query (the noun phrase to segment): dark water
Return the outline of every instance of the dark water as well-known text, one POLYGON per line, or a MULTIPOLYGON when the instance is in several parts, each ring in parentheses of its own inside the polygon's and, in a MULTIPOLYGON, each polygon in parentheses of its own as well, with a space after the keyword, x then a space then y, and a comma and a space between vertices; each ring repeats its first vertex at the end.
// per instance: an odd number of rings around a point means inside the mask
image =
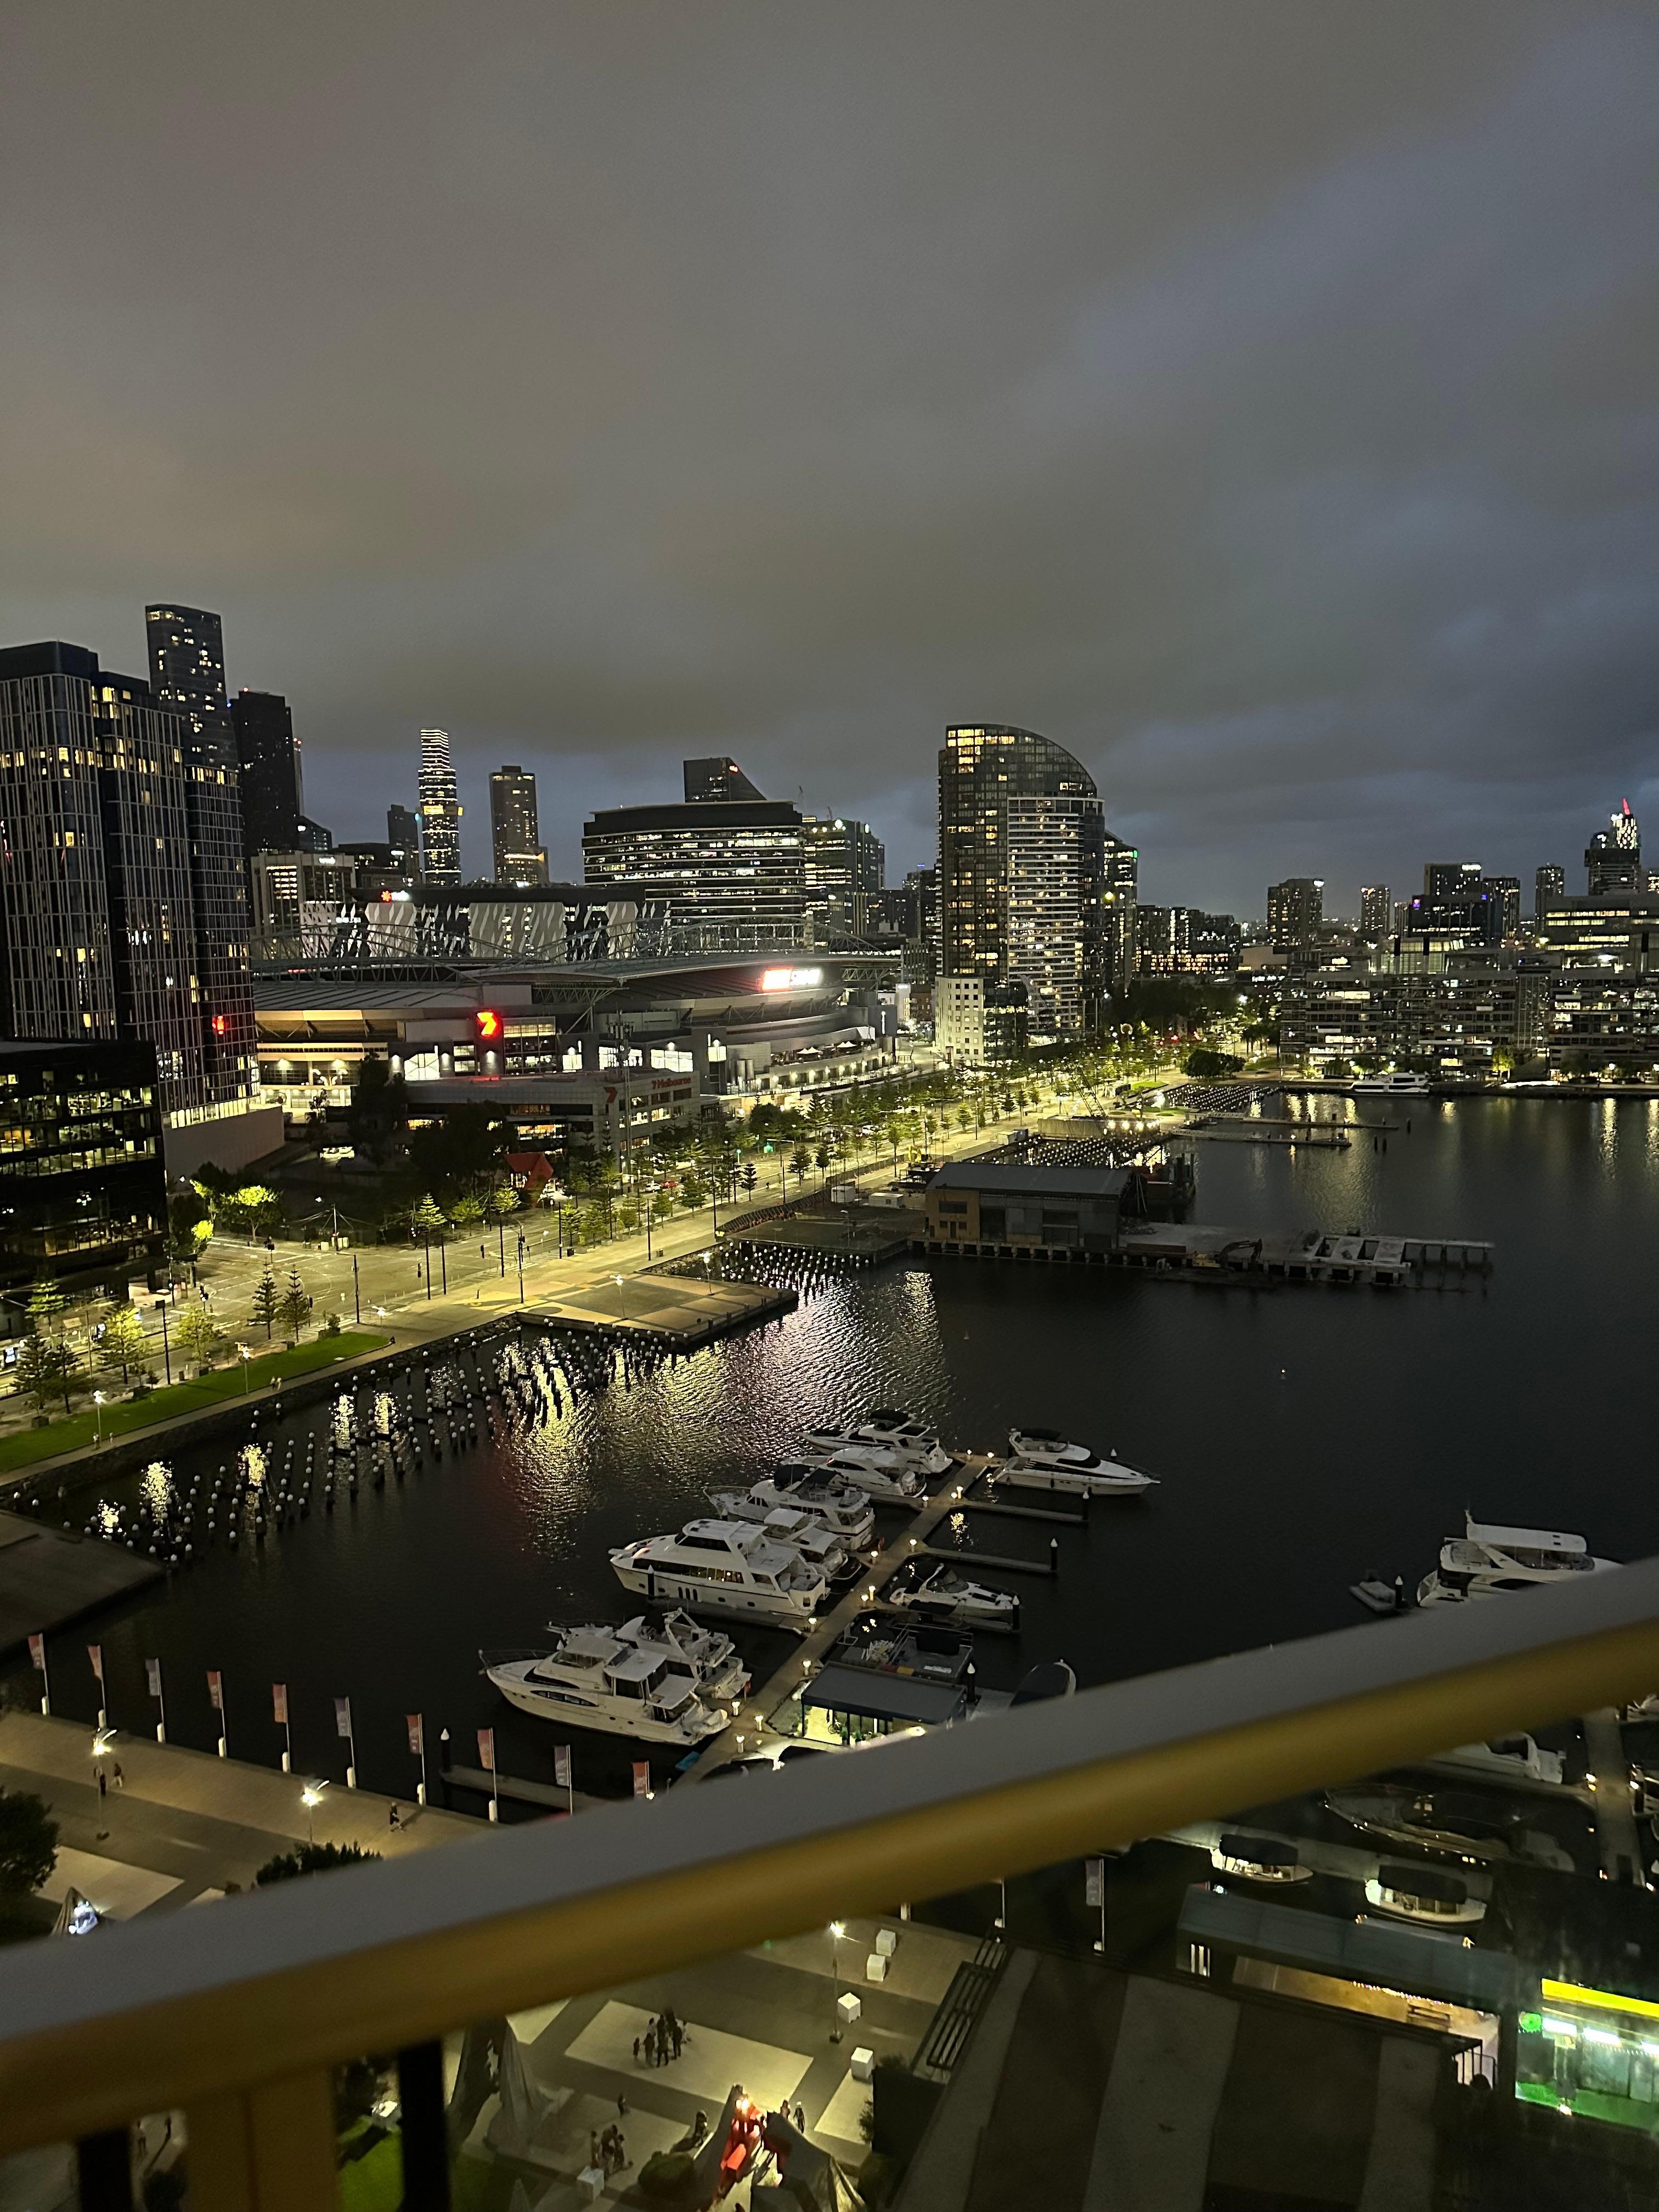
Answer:
MULTIPOLYGON (((1211 1288, 1106 1273, 962 1261, 894 1268, 830 1285, 786 1321, 589 1401, 532 1436, 449 1457, 234 1555, 221 1551, 153 1595, 52 1644, 54 1709, 92 1719, 97 1705, 84 1644, 102 1639, 112 1722, 136 1730, 153 1727, 142 1661, 162 1659, 172 1739, 210 1748, 216 1735, 204 1672, 223 1671, 232 1754, 276 1761, 270 1682, 289 1684, 296 1771, 342 1774, 331 1699, 351 1696, 364 1785, 410 1792, 402 1715, 418 1709, 473 1763, 472 1729, 494 1723, 504 1771, 550 1778, 553 1731, 505 1707, 477 1674, 478 1646, 535 1642, 546 1621, 624 1617, 605 1548, 697 1511, 708 1485, 757 1474, 817 1420, 874 1403, 905 1404, 931 1417, 951 1444, 995 1448, 1014 1419, 1054 1425, 1162 1475, 1149 1499, 1097 1505, 1086 1531, 1063 1531, 1058 1581, 1021 1577, 1022 1637, 981 1641, 981 1674, 994 1685, 1052 1652, 1069 1657, 1085 1684, 1361 1620, 1346 1586, 1368 1566, 1417 1579, 1462 1513, 1581 1529, 1604 1556, 1629 1559, 1659 1549, 1659 1510, 1650 1460, 1655 1259, 1659 1251, 1659 1106, 1481 1101, 1404 1107, 1387 1150, 1297 1152, 1212 1142, 1199 1148, 1199 1218, 1239 1227, 1354 1229, 1492 1240, 1496 1269, 1430 1291, 1211 1288)), ((612 1738, 577 1739, 578 1786, 622 1788, 631 1749, 612 1738)), ((1047 1528, 978 1516, 971 1537, 981 1550, 1038 1559, 1047 1528)), ((759 1680, 787 1653, 787 1638, 740 1632, 759 1680)), ((7 1688, 27 1698, 37 1678, 14 1667, 7 1688)), ((276 1432, 322 1431, 321 1408, 276 1432)))

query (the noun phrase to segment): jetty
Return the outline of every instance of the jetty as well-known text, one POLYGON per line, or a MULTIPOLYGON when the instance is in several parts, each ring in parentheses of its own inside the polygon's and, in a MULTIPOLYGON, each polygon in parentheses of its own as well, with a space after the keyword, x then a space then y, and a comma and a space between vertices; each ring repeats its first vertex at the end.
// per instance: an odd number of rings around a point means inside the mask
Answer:
POLYGON ((18 1515, 0 1511, 0 1656, 23 1646, 31 1634, 53 1632, 100 1606, 161 1578, 164 1570, 153 1559, 128 1552, 125 1547, 18 1515))
POLYGON ((691 1350, 794 1310, 799 1301, 793 1289, 708 1277, 647 1273, 624 1277, 555 1299, 544 1300, 514 1317, 532 1327, 637 1335, 675 1351, 691 1350))

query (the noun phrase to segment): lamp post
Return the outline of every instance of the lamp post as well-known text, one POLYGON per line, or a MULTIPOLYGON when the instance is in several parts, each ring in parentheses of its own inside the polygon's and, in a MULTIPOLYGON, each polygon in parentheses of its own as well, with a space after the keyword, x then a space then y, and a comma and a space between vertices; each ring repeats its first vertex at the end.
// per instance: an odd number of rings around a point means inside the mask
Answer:
POLYGON ((249 1363, 251 1356, 250 1346, 245 1342, 239 1342, 236 1349, 243 1366, 244 1376, 243 1391, 246 1395, 249 1389, 249 1363))
POLYGON ((314 1810, 321 1802, 323 1793, 328 1785, 325 1780, 307 1784, 302 1791, 301 1801, 307 1813, 307 1843, 314 1846, 314 1810))
POLYGON ((832 1958, 832 1990, 833 2022, 829 2040, 833 2044, 839 2044, 842 2033, 840 2010, 839 1963, 839 1945, 846 1932, 844 1923, 830 1923, 828 1932, 831 1939, 832 1958))
POLYGON ((356 1321, 359 1325, 362 1320, 358 1256, 355 1251, 352 1255, 353 1292, 356 1321))
POLYGON ((105 1401, 105 1395, 101 1389, 95 1389, 93 1394, 93 1400, 94 1409, 95 1433, 95 1443, 101 1444, 101 1409, 105 1401))
POLYGON ((160 1316, 164 1348, 164 1369, 167 1383, 171 1385, 170 1350, 168 1338, 166 1300, 158 1297, 155 1301, 155 1309, 160 1316))

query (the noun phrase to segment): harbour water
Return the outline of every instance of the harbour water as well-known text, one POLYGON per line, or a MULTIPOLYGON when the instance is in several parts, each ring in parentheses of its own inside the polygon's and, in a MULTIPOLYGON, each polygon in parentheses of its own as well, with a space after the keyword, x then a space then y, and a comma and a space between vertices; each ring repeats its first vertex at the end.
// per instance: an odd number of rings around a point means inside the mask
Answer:
MULTIPOLYGON (((534 1644, 546 1623, 625 1616, 607 1548, 696 1514, 710 1486, 759 1474, 811 1425, 871 1404, 912 1407, 956 1446, 996 1449, 1017 1420, 1058 1427, 1161 1476, 1147 1499, 1097 1505, 1086 1528, 1061 1530, 1059 1577, 1019 1577, 1023 1634, 981 1644, 982 1678, 1005 1686, 1036 1658, 1064 1655, 1086 1685, 1364 1620, 1346 1588, 1367 1567, 1416 1582, 1462 1513, 1582 1530, 1604 1556, 1634 1559, 1659 1548, 1659 1504, 1649 1467, 1655 1254, 1659 1251, 1659 1103, 1549 1101, 1366 1102, 1361 1121, 1394 1121, 1385 1150, 1362 1129, 1350 1150, 1201 1146, 1196 1215, 1206 1221, 1280 1231, 1308 1227, 1491 1239, 1495 1269, 1423 1290, 1215 1287, 1089 1270, 946 1261, 858 1273, 809 1291, 789 1317, 581 1401, 544 1425, 436 1460, 233 1553, 224 1549, 51 1645, 53 1709, 92 1721, 99 1701, 84 1645, 101 1641, 111 1722, 137 1732, 155 1726, 143 1662, 161 1659, 171 1740, 210 1749, 218 1734, 206 1671, 222 1673, 231 1753, 276 1765, 282 1747, 270 1686, 288 1684, 295 1771, 343 1778, 332 1700, 351 1698, 359 1777, 368 1787, 413 1794, 403 1716, 421 1711, 433 1746, 447 1726, 459 1763, 476 1764, 475 1729, 494 1725, 503 1771, 548 1781, 557 1731, 510 1710, 479 1676, 479 1647, 534 1644)), ((575 1736, 577 1787, 622 1790, 635 1747, 575 1736)), ((1041 1557, 1048 1528, 988 1516, 957 1534, 987 1551, 1041 1557)), ((790 1649, 780 1634, 740 1631, 758 1680, 790 1649)), ((317 1409, 274 1427, 276 1449, 325 1426, 317 1409)), ((38 1695, 38 1676, 12 1664, 4 1690, 16 1702, 38 1695)), ((198 1455, 208 1469, 234 1456, 229 1443, 198 1455)), ((143 1477, 110 1489, 130 1504, 143 1477)))

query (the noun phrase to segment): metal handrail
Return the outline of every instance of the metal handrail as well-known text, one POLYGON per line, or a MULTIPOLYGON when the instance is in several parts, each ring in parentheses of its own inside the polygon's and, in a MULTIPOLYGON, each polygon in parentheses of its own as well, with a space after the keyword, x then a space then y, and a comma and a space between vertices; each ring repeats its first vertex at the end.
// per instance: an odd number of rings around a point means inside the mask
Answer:
POLYGON ((1466 1742, 1638 1698, 1659 1685, 1659 1559, 1498 1602, 1446 1608, 1189 1667, 721 1788, 696 1788, 275 1888, 204 1911, 135 1922, 88 1940, 25 1945, 0 1957, 0 2152, 92 2133, 151 2111, 244 2096, 364 2051, 404 2047, 482 2018, 616 1984, 724 1951, 1051 1863, 1466 1742))

